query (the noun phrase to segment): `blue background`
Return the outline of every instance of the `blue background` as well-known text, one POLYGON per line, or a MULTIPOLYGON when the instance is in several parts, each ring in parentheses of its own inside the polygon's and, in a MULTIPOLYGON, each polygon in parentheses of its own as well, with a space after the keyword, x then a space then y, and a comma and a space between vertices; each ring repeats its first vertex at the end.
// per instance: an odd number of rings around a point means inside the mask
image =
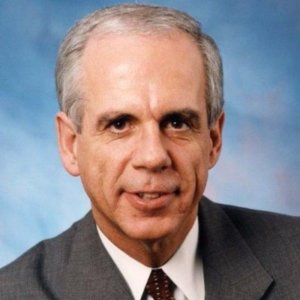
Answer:
MULTIPOLYGON (((226 125, 224 135, 224 146, 221 160, 211 173, 206 194, 216 201, 266 210, 299 215, 300 173, 299 145, 300 115, 300 68, 299 58, 300 44, 300 0, 255 0, 247 1, 229 0, 167 1, 160 0, 151 3, 171 6, 186 11, 198 19, 203 25, 204 30, 213 36, 219 45, 223 57, 225 73, 226 125)), ((53 118, 58 108, 55 95, 53 75, 57 49, 61 40, 71 25, 78 19, 97 8, 123 1, 35 0, 0 0, 0 195, 0 266, 8 263, 38 241, 56 235, 89 210, 89 201, 82 190, 79 178, 71 177, 62 169, 57 152, 53 118)))

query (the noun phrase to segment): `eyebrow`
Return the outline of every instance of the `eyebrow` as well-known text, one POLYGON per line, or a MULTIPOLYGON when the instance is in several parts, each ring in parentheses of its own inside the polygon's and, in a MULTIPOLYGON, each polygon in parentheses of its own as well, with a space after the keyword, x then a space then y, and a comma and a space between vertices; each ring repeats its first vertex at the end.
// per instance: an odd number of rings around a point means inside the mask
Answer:
POLYGON ((110 111, 112 112, 107 112, 103 113, 98 116, 96 121, 97 125, 101 125, 102 123, 106 123, 120 116, 132 116, 132 114, 125 111, 110 111))

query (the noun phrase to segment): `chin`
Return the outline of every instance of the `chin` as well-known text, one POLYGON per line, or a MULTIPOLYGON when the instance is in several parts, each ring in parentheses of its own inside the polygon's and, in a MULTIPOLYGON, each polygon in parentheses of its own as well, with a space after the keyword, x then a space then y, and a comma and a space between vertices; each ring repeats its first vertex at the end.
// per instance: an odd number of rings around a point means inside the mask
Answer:
POLYGON ((136 240, 145 241, 158 240, 163 239, 169 236, 171 236, 177 231, 178 231, 175 225, 170 222, 170 220, 143 220, 140 222, 134 222, 125 228, 123 228, 126 235, 131 238, 136 240))

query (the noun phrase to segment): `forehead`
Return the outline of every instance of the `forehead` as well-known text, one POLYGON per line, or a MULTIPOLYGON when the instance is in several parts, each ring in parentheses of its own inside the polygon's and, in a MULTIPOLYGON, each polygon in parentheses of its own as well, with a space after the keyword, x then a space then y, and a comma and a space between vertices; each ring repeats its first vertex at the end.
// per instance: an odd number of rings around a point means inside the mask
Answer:
POLYGON ((188 35, 181 32, 173 32, 166 34, 138 35, 134 34, 125 36, 115 35, 108 35, 91 38, 88 42, 82 57, 81 63, 83 75, 83 88, 88 102, 95 101, 104 108, 105 103, 109 103, 108 98, 116 105, 122 103, 125 105, 129 98, 131 103, 135 103, 132 99, 138 98, 150 101, 151 97, 162 103, 175 100, 182 101, 186 101, 187 99, 204 98, 205 80, 202 56, 196 44, 188 35), (115 100, 121 98, 122 95, 122 100, 115 100))
POLYGON ((203 63, 202 55, 194 40, 188 35, 180 31, 175 31, 147 34, 101 34, 93 36, 88 41, 82 56, 81 63, 83 70, 87 73, 91 73, 96 69, 103 72, 108 71, 112 72, 122 69, 120 67, 140 65, 139 71, 151 71, 151 67, 156 63, 155 68, 159 67, 159 71, 166 69, 173 71, 181 69, 182 71, 192 73, 196 71, 203 71, 203 63))

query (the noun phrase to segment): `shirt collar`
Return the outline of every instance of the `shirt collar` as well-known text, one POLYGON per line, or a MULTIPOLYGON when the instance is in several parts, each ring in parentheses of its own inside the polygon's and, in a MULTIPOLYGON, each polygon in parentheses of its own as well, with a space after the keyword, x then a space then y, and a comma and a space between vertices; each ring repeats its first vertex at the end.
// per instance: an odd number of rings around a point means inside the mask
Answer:
POLYGON ((198 219, 196 219, 193 226, 183 242, 180 247, 173 256, 166 264, 161 267, 164 271, 176 285, 183 293, 187 298, 191 300, 202 299, 204 291, 204 287, 203 270, 202 262, 199 256, 197 256, 197 249, 199 233, 198 219))
MULTIPOLYGON (((164 271, 189 300, 199 299, 199 292, 203 294, 204 288, 202 261, 198 259, 196 255, 199 231, 198 224, 198 219, 196 219, 193 226, 180 247, 167 263, 160 267, 164 270, 164 271)), ((126 254, 116 246, 105 236, 101 230, 97 227, 98 232, 104 246, 112 258, 114 262, 118 267, 125 280, 130 288, 135 299, 138 300, 142 297, 144 290, 152 269, 142 264, 126 254)))

